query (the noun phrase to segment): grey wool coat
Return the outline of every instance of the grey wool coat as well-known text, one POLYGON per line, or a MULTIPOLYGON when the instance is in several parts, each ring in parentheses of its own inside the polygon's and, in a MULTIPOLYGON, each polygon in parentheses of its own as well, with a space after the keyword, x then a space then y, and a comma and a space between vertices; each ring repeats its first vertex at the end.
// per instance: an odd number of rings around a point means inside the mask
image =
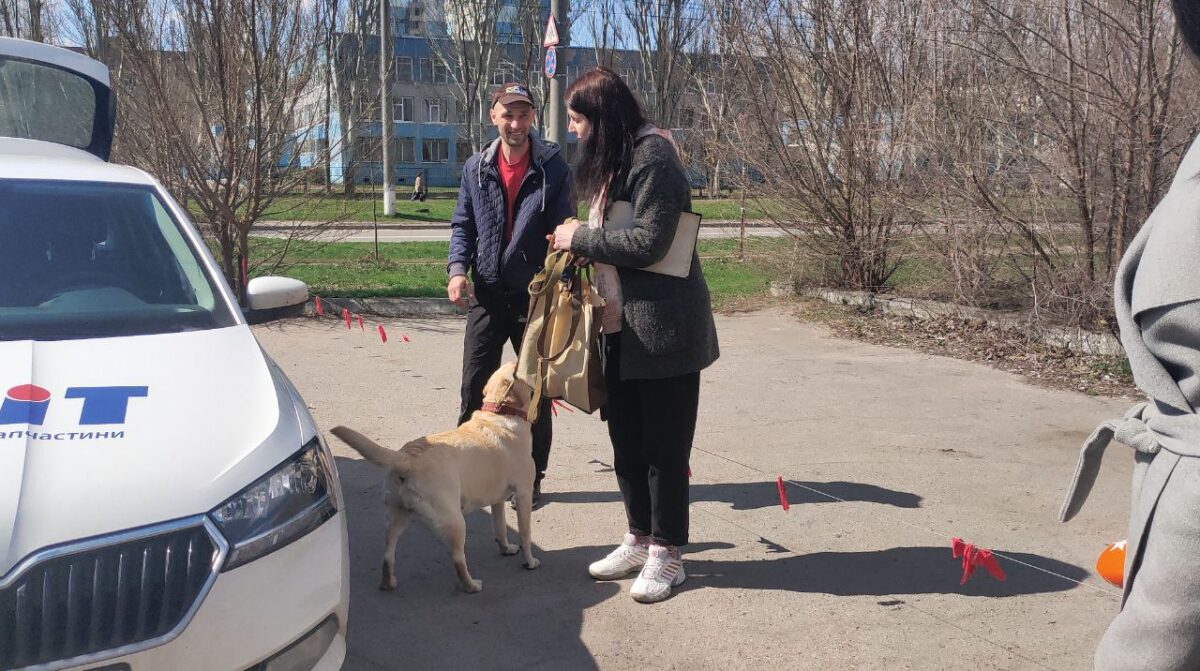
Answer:
POLYGON ((709 294, 697 253, 693 252, 690 273, 685 279, 640 270, 664 258, 677 230, 680 213, 691 208, 689 184, 674 147, 667 139, 651 134, 636 143, 628 178, 609 188, 609 201, 625 200, 632 203, 635 222, 632 228, 616 231, 580 227, 574 235, 570 246, 573 252, 616 267, 623 295, 620 375, 622 379, 658 379, 700 371, 718 359, 719 350, 709 294))
POLYGON ((1200 669, 1200 573, 1195 566, 1200 554, 1200 417, 1195 413, 1200 406, 1200 138, 1188 150, 1169 189, 1127 251, 1118 270, 1115 289, 1115 306, 1123 343, 1137 383, 1149 400, 1131 409, 1124 418, 1104 423, 1085 444, 1061 518, 1065 521, 1077 513, 1094 482, 1104 448, 1113 438, 1136 450, 1122 608, 1102 638, 1094 662, 1099 671, 1200 669))

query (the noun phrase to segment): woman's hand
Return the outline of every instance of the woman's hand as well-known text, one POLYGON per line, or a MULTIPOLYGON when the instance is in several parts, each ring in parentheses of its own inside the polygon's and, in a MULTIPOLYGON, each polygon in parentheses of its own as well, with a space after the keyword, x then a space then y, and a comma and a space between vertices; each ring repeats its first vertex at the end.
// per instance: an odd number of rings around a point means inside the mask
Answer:
POLYGON ((572 239, 575 233, 580 227, 580 222, 574 218, 569 218, 556 228, 553 233, 547 236, 547 240, 555 251, 570 251, 572 239))

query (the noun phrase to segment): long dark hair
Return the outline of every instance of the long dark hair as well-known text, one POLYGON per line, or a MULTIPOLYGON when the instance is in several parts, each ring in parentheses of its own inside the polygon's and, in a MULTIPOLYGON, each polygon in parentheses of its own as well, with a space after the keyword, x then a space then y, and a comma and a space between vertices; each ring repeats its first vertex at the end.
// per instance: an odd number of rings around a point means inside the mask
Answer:
POLYGON ((1185 45, 1194 56, 1200 57, 1200 7, 1195 0, 1174 0, 1172 3, 1178 31, 1185 45))
POLYGON ((566 104, 573 111, 585 117, 591 126, 588 138, 580 145, 574 168, 575 195, 589 203, 609 185, 624 178, 629 172, 637 132, 647 121, 636 97, 618 75, 608 68, 599 67, 580 76, 565 92, 566 104))

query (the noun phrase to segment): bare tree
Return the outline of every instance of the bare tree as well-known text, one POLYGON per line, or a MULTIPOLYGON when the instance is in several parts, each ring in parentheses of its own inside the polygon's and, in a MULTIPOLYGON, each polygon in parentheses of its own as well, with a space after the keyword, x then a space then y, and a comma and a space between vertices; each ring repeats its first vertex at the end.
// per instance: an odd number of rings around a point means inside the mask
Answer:
POLYGON ((581 13, 580 18, 585 24, 593 49, 596 65, 615 69, 624 64, 618 61, 618 52, 626 47, 627 36, 624 23, 621 19, 624 13, 622 0, 594 0, 581 13))
MULTIPOLYGON (((505 8, 504 0, 441 0, 440 18, 446 29, 445 35, 431 38, 431 47, 451 73, 461 122, 467 140, 473 151, 477 151, 485 144, 487 123, 487 101, 492 74, 502 64, 504 43, 510 41, 510 36, 499 35, 501 13, 505 8)), ((513 25, 516 18, 509 6, 506 24, 513 25)))
POLYGON ((689 50, 694 48, 696 38, 705 19, 697 3, 691 0, 654 0, 628 1, 624 3, 625 16, 631 27, 632 39, 642 62, 642 75, 646 81, 648 90, 644 91, 643 102, 652 119, 666 128, 676 125, 680 102, 688 83, 687 59, 689 50))
POLYGON ((122 106, 119 148, 126 159, 157 174, 174 191, 187 193, 218 243, 219 261, 230 284, 243 296, 248 268, 250 231, 280 196, 293 191, 302 178, 295 166, 297 145, 306 139, 295 134, 298 101, 317 83, 314 72, 328 26, 325 12, 318 5, 287 0, 169 0, 142 8, 121 0, 98 0, 112 27, 113 45, 119 54, 116 83, 122 106))
POLYGON ((42 42, 52 41, 56 34, 56 24, 51 5, 45 0, 0 0, 0 35, 20 38, 42 42))
POLYGON ((697 50, 685 61, 688 75, 687 89, 689 98, 696 101, 700 114, 691 124, 684 123, 685 132, 695 137, 689 144, 697 147, 707 171, 709 193, 715 196, 721 193, 723 172, 729 167, 726 158, 730 138, 728 129, 734 120, 734 96, 739 88, 733 70, 724 67, 733 60, 732 56, 737 50, 728 38, 732 32, 726 24, 730 19, 724 0, 705 0, 703 8, 703 27, 697 38, 697 50))
POLYGON ((908 204, 921 198, 910 178, 913 113, 920 96, 918 81, 927 13, 921 3, 884 4, 868 0, 738 0, 728 3, 723 39, 740 48, 729 50, 729 64, 743 84, 736 94, 745 105, 728 150, 760 178, 755 190, 770 204, 766 213, 815 253, 826 268, 826 279, 839 285, 870 290, 882 289, 896 268, 894 244, 900 215, 913 216, 908 204))
MULTIPOLYGON (((943 204, 976 230, 986 228, 991 241, 977 257, 990 281, 968 283, 966 301, 1028 306, 1053 319, 1091 325, 1111 314, 1111 279, 1117 260, 1168 184, 1170 170, 1197 128, 1195 75, 1181 65, 1182 54, 1166 0, 972 0, 946 15, 941 76, 931 78, 937 104, 929 110, 926 144, 940 176, 935 185, 943 204), (1184 76, 1192 85, 1180 87, 1184 76)), ((957 232, 946 240, 971 239, 957 232)))

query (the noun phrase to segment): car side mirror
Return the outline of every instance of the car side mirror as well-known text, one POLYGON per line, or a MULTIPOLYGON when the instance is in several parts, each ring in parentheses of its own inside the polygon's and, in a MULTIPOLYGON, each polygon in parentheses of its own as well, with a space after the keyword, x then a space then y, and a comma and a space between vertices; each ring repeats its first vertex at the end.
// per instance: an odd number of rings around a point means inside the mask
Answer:
POLYGON ((270 276, 251 278, 246 289, 246 305, 244 312, 251 323, 258 323, 276 318, 299 315, 308 299, 308 287, 306 283, 290 278, 270 276))

